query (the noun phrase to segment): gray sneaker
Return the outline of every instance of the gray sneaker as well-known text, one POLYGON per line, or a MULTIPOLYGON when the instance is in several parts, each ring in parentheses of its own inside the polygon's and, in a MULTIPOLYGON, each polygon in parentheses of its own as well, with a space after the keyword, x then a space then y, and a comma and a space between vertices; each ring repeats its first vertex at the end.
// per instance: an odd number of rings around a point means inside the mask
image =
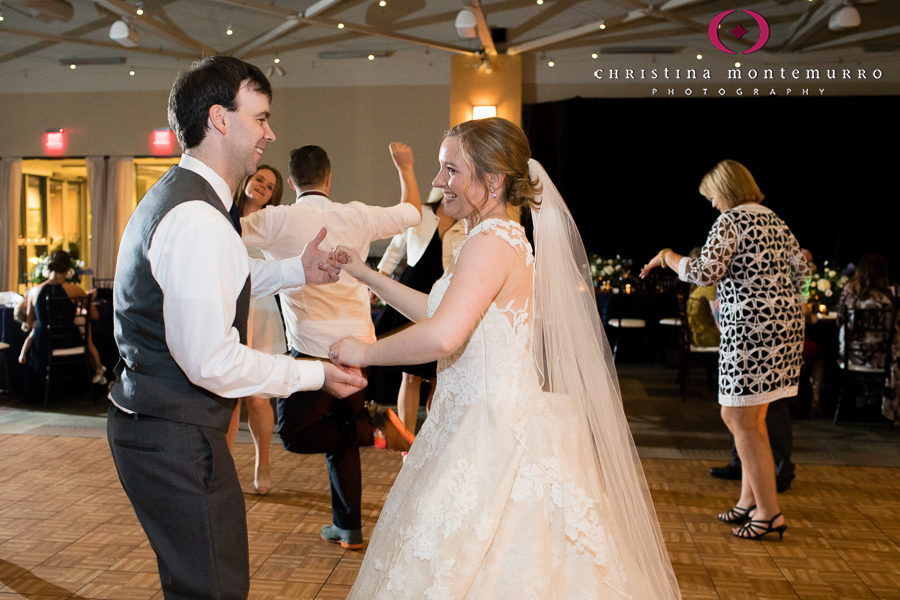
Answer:
POLYGON ((322 528, 321 533, 322 539, 334 543, 338 543, 344 548, 352 550, 362 549, 363 544, 362 534, 360 529, 349 530, 340 528, 335 525, 327 525, 322 528))

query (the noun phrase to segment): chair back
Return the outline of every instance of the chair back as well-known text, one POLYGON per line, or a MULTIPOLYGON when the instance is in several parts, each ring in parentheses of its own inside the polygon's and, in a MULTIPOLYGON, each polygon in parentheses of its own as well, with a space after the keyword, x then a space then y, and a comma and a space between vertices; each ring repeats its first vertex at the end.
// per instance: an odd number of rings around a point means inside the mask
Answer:
POLYGON ((47 331, 48 353, 48 366, 61 357, 74 356, 86 356, 87 339, 90 334, 90 320, 88 316, 90 307, 91 297, 85 296, 71 298, 63 295, 55 296, 48 295, 43 299, 44 303, 45 326, 47 331))
POLYGON ((841 337, 843 341, 842 362, 841 366, 846 370, 875 373, 880 372, 889 373, 892 359, 892 344, 895 325, 895 307, 892 305, 872 308, 858 308, 844 305, 841 310, 841 337))

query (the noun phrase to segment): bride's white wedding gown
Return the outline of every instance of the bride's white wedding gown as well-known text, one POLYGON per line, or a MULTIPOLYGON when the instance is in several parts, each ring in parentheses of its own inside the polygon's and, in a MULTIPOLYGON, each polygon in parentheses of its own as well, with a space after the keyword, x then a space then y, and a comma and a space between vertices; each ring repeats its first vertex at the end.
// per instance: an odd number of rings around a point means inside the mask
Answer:
MULTIPOLYGON (((543 393, 532 352, 531 298, 523 295, 504 306, 491 305, 464 345, 438 364, 438 381, 431 410, 384 505, 350 599, 481 599, 590 600, 631 597, 612 531, 606 526, 609 492, 591 451, 590 435, 579 408, 566 396, 543 393)), ((522 269, 533 269, 532 251, 522 228, 508 220, 484 220, 469 233, 467 240, 483 232, 505 239, 522 259, 522 269)), ((428 295, 428 316, 433 315, 452 280, 453 264, 428 295)))

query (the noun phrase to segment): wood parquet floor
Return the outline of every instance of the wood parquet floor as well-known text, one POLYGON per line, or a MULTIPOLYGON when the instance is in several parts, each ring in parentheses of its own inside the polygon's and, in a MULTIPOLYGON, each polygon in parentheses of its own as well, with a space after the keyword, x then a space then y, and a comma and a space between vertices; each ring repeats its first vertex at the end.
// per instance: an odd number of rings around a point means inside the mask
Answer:
MULTIPOLYGON (((710 479, 707 468, 722 464, 729 444, 714 403, 698 395, 684 404, 671 395, 671 370, 649 375, 622 374, 622 388, 665 539, 684 599, 900 599, 900 467, 896 463, 898 434, 882 427, 871 439, 872 424, 846 428, 829 440, 822 437, 830 431, 824 423, 796 424, 798 476, 790 490, 779 497, 789 527, 783 541, 745 541, 729 536, 729 526, 715 521, 715 514, 730 507, 737 495, 737 482, 710 479), (851 439, 864 448, 857 458, 847 453, 831 455, 819 448, 839 449, 851 439)), ((106 442, 100 408, 92 406, 63 418, 58 412, 32 411, 13 402, 0 407, 0 600, 59 600, 63 599, 162 600, 154 556, 117 479, 106 442)), ((347 551, 319 539, 318 530, 330 520, 329 488, 323 456, 297 456, 272 447, 273 492, 263 498, 252 493, 253 448, 251 443, 238 443, 235 461, 245 492, 250 543, 251 598, 255 600, 345 599, 360 564, 363 552, 347 551)), ((399 455, 369 448, 362 451, 364 534, 368 539, 386 495, 401 464, 399 455)))

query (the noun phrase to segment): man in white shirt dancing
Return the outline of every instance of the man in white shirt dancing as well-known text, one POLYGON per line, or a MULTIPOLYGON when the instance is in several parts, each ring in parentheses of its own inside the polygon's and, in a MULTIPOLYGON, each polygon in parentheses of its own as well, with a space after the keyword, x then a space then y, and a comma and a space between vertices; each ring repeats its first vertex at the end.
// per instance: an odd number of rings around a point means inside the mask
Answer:
POLYGON ((328 253, 317 249, 325 230, 297 257, 297 249, 282 261, 251 260, 241 239, 231 193, 243 176, 254 173, 265 146, 276 139, 268 123, 271 87, 258 68, 234 58, 214 56, 199 61, 177 78, 169 98, 169 122, 184 150, 181 160, 149 190, 131 216, 120 243, 114 290, 114 328, 120 354, 108 417, 108 438, 118 475, 155 553, 166 599, 246 599, 250 587, 245 505, 225 435, 237 396, 288 395, 298 390, 326 389, 339 396, 357 392, 366 382, 357 374, 346 373, 327 363, 264 354, 244 346, 250 293, 266 296, 284 288, 336 280, 336 274, 322 264, 328 253))
MULTIPOLYGON (((421 203, 414 175, 412 150, 404 144, 395 142, 390 145, 391 155, 400 177, 401 202, 391 207, 372 206, 360 202, 336 203, 329 198, 332 180, 331 165, 325 150, 317 146, 306 146, 292 150, 289 167, 289 183, 298 195, 295 205, 269 206, 242 219, 243 240, 249 245, 260 248, 268 256, 278 259, 286 258, 299 241, 325 227, 328 232, 323 243, 325 249, 340 245, 352 248, 361 256, 368 256, 371 241, 390 237, 418 223, 421 217, 421 203)), ((373 422, 383 430, 389 449, 408 449, 412 438, 394 413, 366 406, 363 391, 340 400, 327 392, 301 392, 277 402, 279 432, 285 449, 298 453, 322 453, 326 455, 331 486, 333 523, 322 528, 322 538, 355 550, 362 546, 361 521, 361 479, 359 447, 373 444, 373 422)), ((292 354, 297 357, 327 358, 329 345, 348 335, 375 342, 375 335, 367 287, 343 272, 336 283, 281 292, 281 297, 288 339, 292 354)))

